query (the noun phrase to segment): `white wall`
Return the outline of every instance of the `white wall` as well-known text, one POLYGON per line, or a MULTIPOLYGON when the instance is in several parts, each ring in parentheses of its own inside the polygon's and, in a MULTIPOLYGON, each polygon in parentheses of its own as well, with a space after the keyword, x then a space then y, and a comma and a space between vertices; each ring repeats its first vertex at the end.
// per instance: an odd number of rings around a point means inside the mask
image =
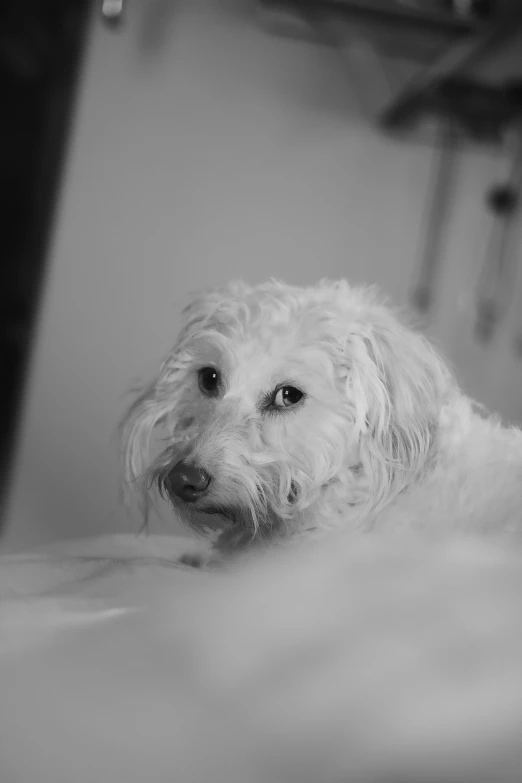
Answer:
MULTIPOLYGON (((134 380, 151 372, 176 335, 178 313, 189 291, 239 275, 256 282, 273 274, 297 283, 309 283, 324 275, 380 283, 397 301, 405 301, 417 250, 430 164, 430 149, 398 145, 376 135, 360 120, 344 69, 335 54, 318 46, 267 36, 241 3, 144 1, 128 4, 128 25, 115 34, 94 23, 44 299, 4 539, 5 547, 25 546, 52 538, 125 529, 132 525, 118 505, 116 424, 124 408, 123 395, 134 380)), ((495 164, 475 156, 463 162, 458 218, 448 250, 443 300, 434 332, 462 367, 472 391, 514 418, 522 417, 521 370, 504 348, 477 357, 469 337, 469 287, 483 254, 484 228, 482 193, 495 164), (499 394, 492 381, 496 372, 510 379, 499 394)))

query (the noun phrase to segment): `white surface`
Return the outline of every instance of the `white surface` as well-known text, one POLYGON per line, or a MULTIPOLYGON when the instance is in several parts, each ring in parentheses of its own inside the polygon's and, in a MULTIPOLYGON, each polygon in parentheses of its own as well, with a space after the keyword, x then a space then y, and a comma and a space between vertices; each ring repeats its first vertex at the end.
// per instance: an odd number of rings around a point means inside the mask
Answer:
MULTIPOLYGON (((398 302, 406 300, 417 249, 430 165, 430 149, 402 146, 379 137, 360 120, 342 63, 328 49, 266 35, 248 10, 248 4, 198 0, 183 3, 147 0, 128 5, 128 27, 117 33, 106 31, 96 19, 90 44, 44 298, 3 544, 10 549, 58 538, 137 528, 118 506, 116 425, 125 407, 125 393, 136 379, 147 377, 174 339, 180 309, 189 291, 239 275, 253 281, 275 275, 297 283, 310 283, 324 275, 378 283, 398 302)), ((493 354, 472 346, 470 291, 482 261, 486 232, 482 195, 497 165, 476 155, 463 160, 457 211, 447 252, 443 290, 433 331, 457 365, 470 392, 513 419, 522 419, 522 366, 510 356, 509 330, 504 333, 493 354)))
POLYGON ((83 594, 89 594, 89 588, 101 582, 104 588, 118 570, 121 583, 121 572, 136 582, 136 571, 153 566, 167 568, 186 568, 179 561, 183 556, 206 555, 210 553, 210 546, 204 541, 170 535, 160 535, 138 536, 126 534, 118 534, 89 538, 60 541, 32 551, 0 555, 0 602, 16 599, 70 592, 74 593, 83 590, 83 594))
MULTIPOLYGON (((230 571, 206 572, 161 567, 166 562, 135 560, 135 541, 94 542, 97 553, 117 558, 111 571, 41 595, 0 601, 0 779, 6 783, 208 783, 307 783, 421 781, 436 783, 512 783, 520 778, 522 710, 522 566, 518 552, 475 539, 404 541, 344 536, 305 548, 271 553, 230 571)), ((88 541, 67 548, 62 565, 76 552, 88 553, 88 541)))

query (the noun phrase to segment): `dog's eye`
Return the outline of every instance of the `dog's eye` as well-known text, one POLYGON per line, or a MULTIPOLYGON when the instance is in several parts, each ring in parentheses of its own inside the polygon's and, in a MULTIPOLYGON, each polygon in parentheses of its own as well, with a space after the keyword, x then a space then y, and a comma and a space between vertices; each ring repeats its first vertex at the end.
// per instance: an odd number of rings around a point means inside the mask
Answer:
POLYGON ((198 371, 198 382, 200 390, 207 396, 214 396, 218 393, 221 379, 220 374, 214 367, 204 367, 198 371))
POLYGON ((303 392, 291 386, 284 386, 279 388, 274 396, 272 405, 276 408, 287 408, 295 405, 304 397, 303 392))

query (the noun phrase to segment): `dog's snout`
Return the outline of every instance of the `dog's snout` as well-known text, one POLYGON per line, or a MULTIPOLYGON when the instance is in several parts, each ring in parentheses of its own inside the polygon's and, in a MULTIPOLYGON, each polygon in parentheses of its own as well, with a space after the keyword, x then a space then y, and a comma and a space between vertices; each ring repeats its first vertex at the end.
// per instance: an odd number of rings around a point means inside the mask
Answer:
POLYGON ((171 470, 168 475, 167 484, 171 494, 176 496, 186 502, 194 502, 200 498, 207 490, 211 481, 211 477, 203 468, 180 461, 171 470))

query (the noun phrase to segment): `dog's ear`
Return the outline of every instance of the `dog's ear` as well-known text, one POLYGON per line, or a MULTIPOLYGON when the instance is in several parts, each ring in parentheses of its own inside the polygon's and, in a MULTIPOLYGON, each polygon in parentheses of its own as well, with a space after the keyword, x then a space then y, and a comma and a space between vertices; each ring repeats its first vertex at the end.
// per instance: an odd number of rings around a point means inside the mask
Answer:
POLYGON ((122 471, 122 498, 124 502, 136 501, 146 523, 150 505, 148 473, 150 466, 151 441, 154 432, 166 417, 170 406, 158 390, 157 384, 153 383, 140 392, 121 420, 119 428, 122 471))
POLYGON ((182 382, 189 359, 179 348, 179 342, 164 360, 156 377, 152 382, 140 389, 135 390, 135 398, 122 419, 119 428, 121 457, 123 476, 123 500, 137 500, 145 519, 150 505, 150 491, 152 482, 150 471, 153 462, 152 453, 152 443, 160 428, 169 431, 175 427, 176 413, 182 388, 182 382))
POLYGON ((123 475, 123 500, 137 500, 146 518, 150 504, 150 490, 151 444, 155 431, 167 422, 173 427, 173 418, 177 403, 181 386, 180 382, 190 361, 190 355, 188 348, 195 335, 204 330, 219 301, 217 291, 209 290, 194 296, 182 313, 179 335, 174 346, 164 359, 154 380, 150 383, 134 391, 135 398, 122 419, 119 427, 121 459, 123 475))
POLYGON ((382 310, 376 320, 354 328, 345 346, 348 362, 346 381, 348 395, 353 408, 355 430, 360 440, 360 454, 365 476, 369 482, 369 496, 373 506, 380 507, 422 474, 432 454, 441 410, 444 401, 455 385, 449 369, 431 344, 420 334, 403 325, 393 315, 382 310))
POLYGON ((249 288, 244 284, 239 282, 229 284, 226 289, 208 289, 194 295, 182 313, 180 329, 176 343, 164 359, 154 381, 135 392, 135 400, 122 419, 120 426, 121 457, 123 470, 123 499, 137 500, 145 517, 150 506, 151 473, 152 461, 151 455, 153 438, 159 428, 167 427, 167 432, 174 429, 183 380, 192 359, 191 347, 195 339, 205 334, 216 342, 220 340, 218 325, 221 318, 225 323, 228 318, 235 318, 237 309, 241 306, 241 297, 249 288))

